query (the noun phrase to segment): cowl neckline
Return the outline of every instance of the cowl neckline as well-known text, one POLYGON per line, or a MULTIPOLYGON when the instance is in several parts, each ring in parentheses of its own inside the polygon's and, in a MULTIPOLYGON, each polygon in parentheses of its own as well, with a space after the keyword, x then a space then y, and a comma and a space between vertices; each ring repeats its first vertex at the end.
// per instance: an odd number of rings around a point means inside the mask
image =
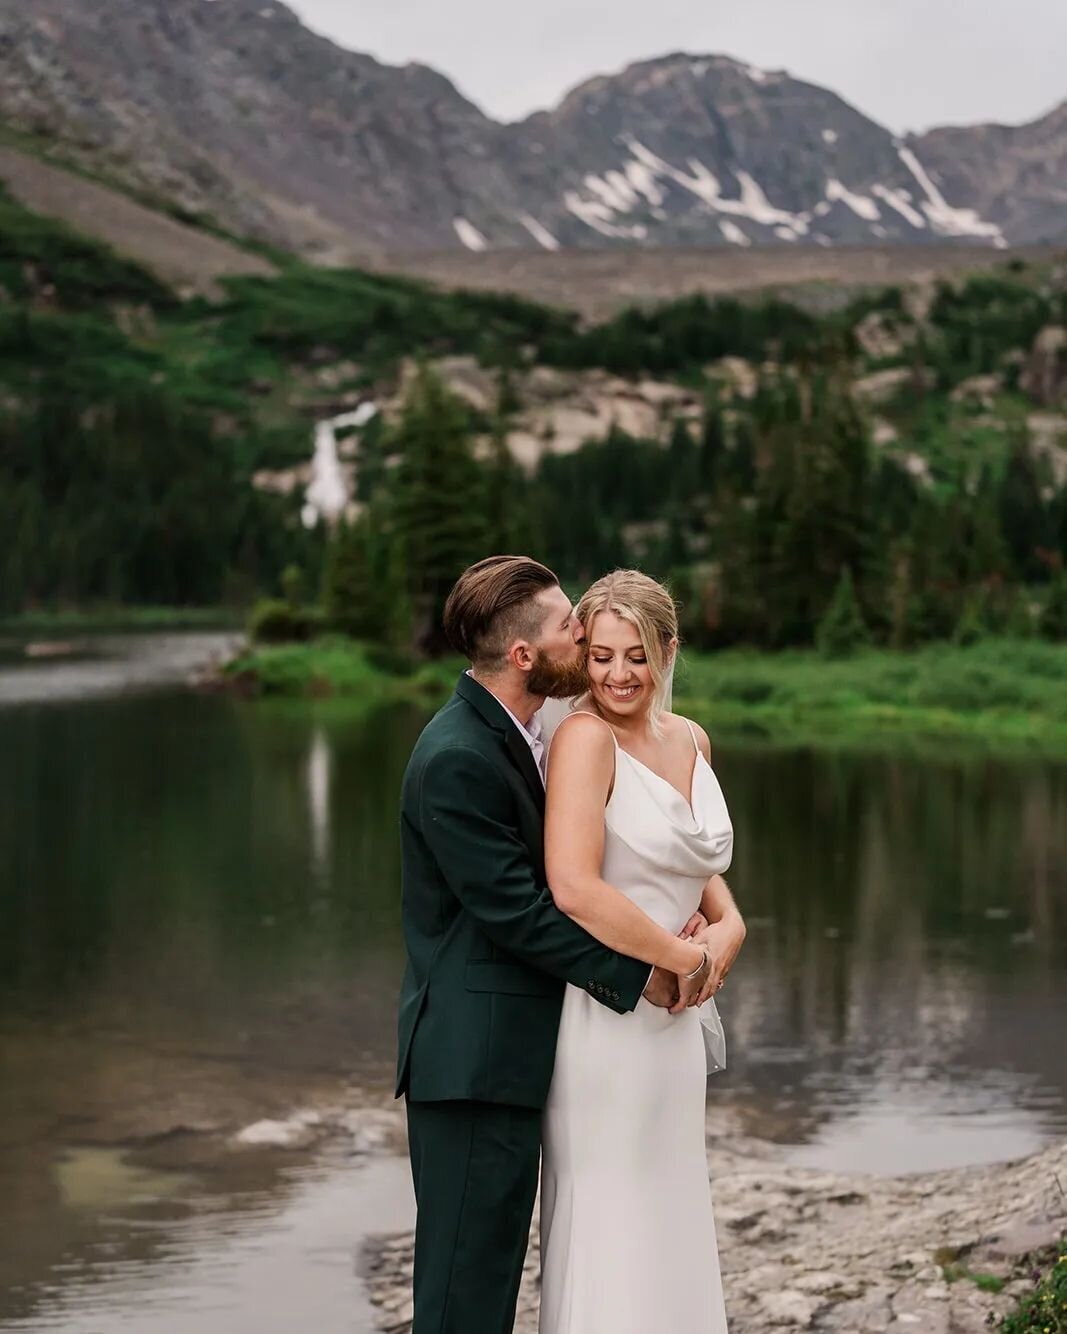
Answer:
POLYGON ((713 769, 699 748, 692 775, 690 801, 671 783, 621 747, 616 738, 616 754, 626 757, 622 763, 617 760, 614 787, 605 809, 605 820, 612 833, 644 860, 663 869, 685 875, 708 877, 728 868, 732 855, 733 831, 726 802, 713 769))

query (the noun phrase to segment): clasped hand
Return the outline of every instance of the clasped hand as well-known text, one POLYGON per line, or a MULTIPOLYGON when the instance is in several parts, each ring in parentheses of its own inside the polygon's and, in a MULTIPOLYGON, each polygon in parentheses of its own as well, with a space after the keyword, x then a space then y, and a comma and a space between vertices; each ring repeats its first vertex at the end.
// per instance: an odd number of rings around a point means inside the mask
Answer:
POLYGON ((707 952, 707 966, 693 978, 678 976, 660 968, 655 969, 644 994, 651 1003, 676 1014, 691 1006, 700 1006, 719 989, 735 959, 745 938, 745 927, 739 915, 728 916, 710 925, 700 912, 693 915, 679 934, 682 938, 704 947, 707 952))

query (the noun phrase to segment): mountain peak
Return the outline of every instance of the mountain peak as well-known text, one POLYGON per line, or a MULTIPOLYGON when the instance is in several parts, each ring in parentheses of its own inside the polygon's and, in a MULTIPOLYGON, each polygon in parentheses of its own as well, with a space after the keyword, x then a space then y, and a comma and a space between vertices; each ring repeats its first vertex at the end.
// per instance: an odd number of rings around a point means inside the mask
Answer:
POLYGON ((440 72, 416 61, 394 68, 311 32, 281 0, 33 0, 0 0, 0 41, 7 57, 0 79, 0 117, 19 129, 50 138, 78 162, 240 233, 261 237, 320 259, 342 259, 386 250, 508 247, 919 244, 964 240, 992 245, 1066 237, 1067 104, 1029 126, 940 130, 902 142, 831 91, 723 54, 676 51, 583 81, 552 109, 508 126, 491 121, 440 72))

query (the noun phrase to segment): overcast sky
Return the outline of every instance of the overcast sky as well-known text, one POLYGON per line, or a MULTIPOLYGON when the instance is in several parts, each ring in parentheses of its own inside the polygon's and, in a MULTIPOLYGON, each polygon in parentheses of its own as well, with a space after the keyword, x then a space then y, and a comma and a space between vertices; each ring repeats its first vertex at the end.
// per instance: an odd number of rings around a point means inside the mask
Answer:
POLYGON ((615 71, 631 61, 677 51, 728 54, 766 68, 785 68, 799 77, 827 86, 893 130, 924 129, 934 124, 996 120, 1011 123, 1032 119, 1067 98, 1067 0, 729 0, 459 0, 287 0, 307 23, 341 44, 398 64, 417 59, 447 74, 469 98, 498 119, 513 119, 555 103, 564 92, 591 74, 615 71))

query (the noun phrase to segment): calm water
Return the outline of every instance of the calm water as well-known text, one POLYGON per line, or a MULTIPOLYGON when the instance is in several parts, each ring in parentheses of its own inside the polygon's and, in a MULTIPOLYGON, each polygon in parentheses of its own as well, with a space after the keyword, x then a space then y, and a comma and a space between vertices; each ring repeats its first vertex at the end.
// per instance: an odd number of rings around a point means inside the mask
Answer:
MULTIPOLYGON (((79 684, 71 664, 0 671, 0 943, 0 1329, 226 1334, 290 1330, 300 1322, 352 1332, 369 1329, 353 1252, 362 1231, 398 1225, 409 1209, 401 1164, 352 1153, 352 1146, 233 1149, 230 1137, 244 1125, 304 1108, 386 1106, 393 1051, 393 1002, 401 965, 394 805, 404 762, 422 719, 400 711, 361 719, 331 706, 264 706, 170 690, 118 695, 79 684)), ((721 1002, 730 1042, 730 1070, 710 1083, 712 1100, 736 1131, 776 1141, 797 1161, 848 1170, 905 1171, 1009 1157, 1067 1133, 1067 1073, 1062 1028, 1067 1000, 1067 766, 1046 761, 891 757, 754 749, 721 742, 715 760, 738 830, 732 882, 750 921, 750 937, 721 1002)), ((86 655, 79 671, 113 673, 117 643, 86 655)), ((176 655, 159 639, 138 641, 136 661, 176 655)), ((166 676, 137 669, 140 687, 166 676)))

